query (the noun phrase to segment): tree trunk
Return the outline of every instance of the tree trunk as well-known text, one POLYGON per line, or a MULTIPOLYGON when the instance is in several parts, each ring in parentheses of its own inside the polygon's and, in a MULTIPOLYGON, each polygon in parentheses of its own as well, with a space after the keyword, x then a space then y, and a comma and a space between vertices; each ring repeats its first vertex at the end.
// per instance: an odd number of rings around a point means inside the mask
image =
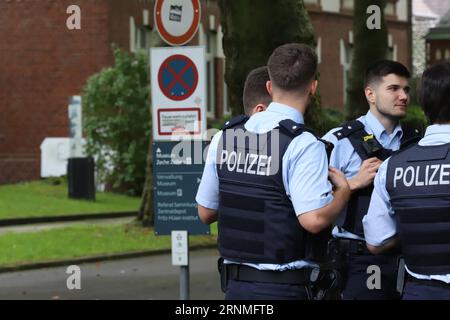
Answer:
POLYGON ((146 165, 146 176, 143 190, 142 194, 140 207, 138 213, 138 220, 141 221, 144 226, 153 226, 154 222, 153 208, 152 204, 153 198, 152 167, 153 163, 152 150, 152 141, 150 141, 148 149, 146 165))
MULTIPOLYGON (((275 48, 283 44, 297 42, 315 46, 313 29, 303 2, 299 0, 219 0, 221 11, 221 21, 224 34, 223 45, 226 58, 225 78, 228 88, 229 102, 233 115, 243 114, 242 96, 245 79, 249 71, 256 67, 266 65, 269 57, 275 48)), ((314 103, 318 109, 320 99, 314 103)), ((313 111, 307 114, 314 114, 313 111)))
POLYGON ((357 0, 354 5, 353 25, 354 43, 353 56, 349 78, 348 79, 349 83, 347 91, 348 96, 347 111, 347 119, 354 119, 361 115, 366 113, 368 109, 368 105, 365 97, 363 83, 366 70, 370 63, 386 58, 388 50, 388 36, 387 27, 384 16, 384 9, 386 4, 386 0, 357 0), (367 8, 372 5, 376 5, 381 9, 380 12, 381 29, 368 29, 367 22, 372 13, 367 13, 367 8))
MULTIPOLYGON (((143 226, 154 226, 153 203, 153 172, 152 170, 153 166, 152 147, 153 139, 152 134, 152 130, 150 130, 151 137, 149 142, 145 172, 146 170, 145 180, 142 193, 141 200, 140 208, 139 208, 137 220, 142 222, 143 226)), ((150 47, 165 47, 167 46, 160 37, 154 29, 150 36, 150 47)), ((152 115, 152 110, 150 106, 150 115, 152 115)), ((149 79, 151 78, 149 74, 149 79)))

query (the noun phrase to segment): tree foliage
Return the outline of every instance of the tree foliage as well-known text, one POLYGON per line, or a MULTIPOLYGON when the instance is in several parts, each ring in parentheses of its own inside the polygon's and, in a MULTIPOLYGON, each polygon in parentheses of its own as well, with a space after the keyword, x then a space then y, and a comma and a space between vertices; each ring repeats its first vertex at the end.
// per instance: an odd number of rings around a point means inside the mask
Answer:
MULTIPOLYGON (((221 12, 221 21, 224 33, 223 46, 226 58, 226 65, 225 78, 228 89, 230 107, 234 116, 243 113, 242 98, 243 86, 248 72, 252 69, 266 64, 270 55, 276 47, 283 44, 297 42, 315 46, 313 29, 303 2, 299 0, 219 0, 221 12)), ((316 116, 320 103, 320 99, 313 101, 313 106, 308 113, 309 124, 318 122, 316 116)))
POLYGON ((95 157, 98 176, 101 180, 112 186, 113 190, 132 195, 140 195, 144 184, 146 169, 146 158, 150 141, 150 134, 151 122, 149 106, 150 91, 148 77, 148 57, 142 53, 134 54, 121 51, 118 47, 113 47, 115 66, 106 68, 89 78, 83 90, 83 104, 84 130, 87 137, 87 153, 95 157))
POLYGON ((388 50, 388 34, 386 22, 384 16, 384 9, 386 5, 386 0, 359 0, 354 2, 353 29, 354 40, 353 55, 349 77, 349 85, 347 91, 348 97, 347 110, 347 119, 353 119, 367 112, 368 107, 364 92, 363 83, 365 72, 370 63, 382 59, 386 58, 388 50), (380 7, 380 29, 368 29, 367 24, 367 19, 372 15, 367 13, 367 8, 373 5, 380 7))

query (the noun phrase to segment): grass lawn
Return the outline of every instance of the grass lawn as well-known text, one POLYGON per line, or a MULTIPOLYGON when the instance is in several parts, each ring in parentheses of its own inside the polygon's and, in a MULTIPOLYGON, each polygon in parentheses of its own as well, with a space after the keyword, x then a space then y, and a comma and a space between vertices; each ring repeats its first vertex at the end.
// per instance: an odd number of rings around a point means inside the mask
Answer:
MULTIPOLYGON (((85 257, 108 254, 121 253, 144 250, 150 250, 171 249, 171 236, 155 236, 153 229, 139 227, 132 224, 114 225, 96 225, 85 223, 78 223, 68 227, 36 232, 18 233, 11 232, 0 235, 0 266, 4 267, 22 264, 85 257)), ((211 236, 189 236, 189 246, 216 244, 217 224, 211 226, 211 236)))
POLYGON ((129 211, 137 211, 140 204, 140 198, 136 197, 131 197, 110 193, 96 192, 96 201, 73 200, 68 198, 68 191, 67 184, 63 183, 58 185, 53 185, 46 181, 36 181, 34 182, 0 186, 0 219, 27 217, 54 216, 89 213, 99 213, 129 211))

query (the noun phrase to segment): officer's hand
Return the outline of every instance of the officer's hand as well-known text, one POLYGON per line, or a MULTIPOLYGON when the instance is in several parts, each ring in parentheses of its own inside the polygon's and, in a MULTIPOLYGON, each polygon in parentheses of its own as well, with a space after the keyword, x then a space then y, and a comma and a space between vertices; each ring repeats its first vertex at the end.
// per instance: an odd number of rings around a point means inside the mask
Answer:
POLYGON ((330 167, 328 172, 329 174, 329 178, 335 188, 336 189, 349 190, 349 186, 346 178, 344 174, 344 173, 337 169, 332 167, 330 167))
POLYGON ((382 161, 375 157, 373 157, 363 161, 363 162, 357 175, 350 179, 348 181, 351 191, 353 191, 364 188, 372 184, 374 180, 376 174, 379 167, 382 163, 382 161))

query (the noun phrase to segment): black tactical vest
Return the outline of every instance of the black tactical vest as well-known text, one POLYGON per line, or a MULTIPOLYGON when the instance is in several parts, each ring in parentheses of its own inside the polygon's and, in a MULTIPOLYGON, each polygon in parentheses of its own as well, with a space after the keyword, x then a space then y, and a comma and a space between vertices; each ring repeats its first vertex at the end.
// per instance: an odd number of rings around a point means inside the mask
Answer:
POLYGON ((420 146, 416 144, 392 156, 388 163, 386 187, 389 194, 397 223, 397 229, 401 242, 405 263, 412 272, 428 275, 450 274, 450 143, 438 146, 420 146))
POLYGON ((265 134, 257 134, 247 131, 244 126, 247 119, 243 117, 238 120, 234 119, 227 123, 218 147, 217 162, 217 170, 219 181, 219 209, 218 224, 219 236, 218 241, 220 254, 225 258, 239 262, 283 264, 305 258, 305 241, 307 232, 302 228, 294 211, 292 203, 287 195, 283 184, 282 173, 282 158, 291 141, 308 129, 290 120, 284 120, 280 122, 278 127, 265 134))
MULTIPOLYGON (((386 149, 378 142, 373 134, 369 134, 365 131, 364 126, 360 121, 355 120, 344 123, 341 130, 336 131, 334 134, 339 141, 344 138, 348 138, 356 152, 363 161, 372 157, 376 157, 383 161, 392 155, 394 150, 386 149)), ((347 206, 346 216, 344 221, 341 225, 345 230, 364 237, 362 222, 362 218, 367 212, 370 203, 370 199, 373 189, 373 184, 365 188, 358 190, 352 194, 347 206)), ((402 137, 400 150, 417 141, 423 136, 418 129, 408 127, 404 127, 402 137)))

